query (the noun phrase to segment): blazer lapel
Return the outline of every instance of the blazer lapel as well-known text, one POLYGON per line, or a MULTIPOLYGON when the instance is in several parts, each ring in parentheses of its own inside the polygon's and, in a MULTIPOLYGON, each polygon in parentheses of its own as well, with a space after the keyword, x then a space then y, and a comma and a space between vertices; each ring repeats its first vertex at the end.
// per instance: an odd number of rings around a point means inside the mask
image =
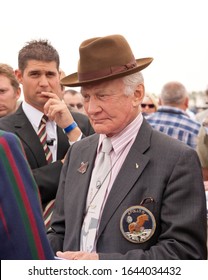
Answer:
MULTIPOLYGON (((75 215, 68 215, 67 219, 69 223, 74 225, 70 230, 71 236, 74 236, 73 241, 73 249, 78 251, 80 243, 80 236, 76 233, 81 231, 83 220, 86 210, 86 200, 91 177, 92 170, 94 166, 94 162, 95 160, 99 136, 96 134, 92 135, 94 136, 90 136, 82 140, 84 145, 78 145, 78 151, 76 148, 76 142, 72 147, 69 152, 73 151, 73 149, 76 149, 75 152, 77 154, 77 158, 73 157, 73 164, 72 162, 73 167, 71 170, 71 172, 75 172, 74 186, 72 186, 73 191, 71 191, 70 196, 70 203, 66 202, 67 204, 67 212, 75 212, 75 215), (87 164, 87 168, 85 173, 82 169, 80 169, 83 163, 87 164)), ((69 161, 70 159, 70 153, 69 155, 69 161)))
POLYGON ((99 137, 99 135, 95 134, 94 135, 86 138, 86 140, 90 140, 88 142, 88 148, 86 149, 83 147, 82 149, 81 147, 79 159, 81 159, 80 163, 78 167, 77 172, 80 174, 78 175, 80 179, 77 185, 77 187, 81 189, 79 190, 78 188, 80 202, 81 202, 82 199, 82 203, 84 206, 85 208, 86 203, 86 199, 88 192, 90 182, 95 160, 97 149, 99 137), (88 165, 86 173, 82 174, 81 170, 80 172, 81 163, 86 163, 86 161, 88 165))
POLYGON ((16 113, 14 124, 15 128, 15 132, 21 140, 26 148, 29 149, 40 166, 44 163, 45 165, 46 161, 44 151, 43 152, 42 146, 39 140, 39 138, 28 119, 25 114, 23 110, 21 104, 16 113))

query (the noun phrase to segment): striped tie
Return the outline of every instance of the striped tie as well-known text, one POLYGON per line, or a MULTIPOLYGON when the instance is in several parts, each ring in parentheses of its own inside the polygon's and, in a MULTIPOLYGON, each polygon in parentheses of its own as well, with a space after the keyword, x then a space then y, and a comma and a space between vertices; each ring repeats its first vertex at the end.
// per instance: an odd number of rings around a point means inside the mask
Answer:
POLYGON ((46 139, 47 141, 46 127, 46 123, 48 119, 49 118, 45 115, 43 115, 43 116, 40 123, 38 133, 37 133, 40 139, 40 141, 43 147, 45 154, 47 162, 50 163, 52 162, 52 154, 47 144, 47 143, 46 139))
MULTIPOLYGON (((52 162, 52 154, 47 144, 46 139, 47 141, 46 127, 46 123, 48 119, 49 118, 45 115, 43 115, 43 116, 40 123, 38 133, 37 133, 40 139, 40 141, 43 147, 48 164, 52 162)), ((48 229, 50 225, 50 221, 54 206, 54 200, 51 200, 47 205, 43 213, 44 222, 46 227, 46 229, 48 229)))
POLYGON ((47 230, 50 228, 50 224, 51 218, 53 211, 54 207, 55 199, 52 200, 47 204, 43 213, 44 223, 47 230))

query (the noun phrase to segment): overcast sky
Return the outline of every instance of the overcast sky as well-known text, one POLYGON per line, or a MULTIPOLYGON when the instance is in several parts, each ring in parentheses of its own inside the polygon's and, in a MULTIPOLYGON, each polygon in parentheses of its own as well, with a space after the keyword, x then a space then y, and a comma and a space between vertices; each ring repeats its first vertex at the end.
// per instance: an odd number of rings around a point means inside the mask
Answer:
POLYGON ((0 31, 1 40, 0 49, 0 63, 8 63, 17 69, 17 53, 26 42, 35 39, 48 39, 59 52, 61 61, 61 67, 68 75, 77 71, 78 51, 80 43, 88 38, 113 34, 121 34, 125 36, 132 48, 135 58, 147 57, 151 56, 155 59, 150 66, 143 71, 147 91, 159 93, 164 83, 173 80, 177 80, 183 83, 189 91, 203 91, 208 85, 207 65, 208 59, 207 4, 207 0, 102 0, 38 0, 34 1, 26 0, 1 0, 0 31))

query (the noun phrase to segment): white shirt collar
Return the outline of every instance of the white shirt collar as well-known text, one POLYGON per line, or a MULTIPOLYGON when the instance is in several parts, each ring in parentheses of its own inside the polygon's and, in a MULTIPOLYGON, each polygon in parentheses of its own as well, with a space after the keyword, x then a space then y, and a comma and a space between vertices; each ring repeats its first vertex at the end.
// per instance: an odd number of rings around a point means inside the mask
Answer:
POLYGON ((43 115, 44 115, 43 113, 35 108, 29 104, 27 102, 23 101, 22 106, 24 112, 32 125, 36 131, 37 131, 41 120, 43 115))

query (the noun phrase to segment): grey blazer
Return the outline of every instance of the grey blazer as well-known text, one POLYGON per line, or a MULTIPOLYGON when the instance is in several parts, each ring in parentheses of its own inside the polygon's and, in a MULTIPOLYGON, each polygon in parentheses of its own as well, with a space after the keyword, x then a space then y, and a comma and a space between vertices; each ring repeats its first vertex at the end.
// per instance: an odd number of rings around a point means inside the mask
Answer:
MULTIPOLYGON (((145 119, 136 138, 114 183, 104 208, 98 232, 97 251, 100 259, 206 259, 207 254, 206 247, 206 201, 199 159, 195 151, 181 142, 152 129, 145 119), (121 232, 121 217, 128 208, 138 205, 148 197, 152 200, 142 205, 151 212, 155 220, 155 232, 145 243, 135 243, 127 240, 121 232)), ((95 134, 84 139, 79 143, 75 143, 70 149, 62 170, 51 227, 48 235, 53 251, 79 250, 80 242, 80 235, 85 209, 86 198, 91 175, 95 159, 99 136, 95 134), (79 172, 82 161, 88 165, 86 172, 79 172)))

